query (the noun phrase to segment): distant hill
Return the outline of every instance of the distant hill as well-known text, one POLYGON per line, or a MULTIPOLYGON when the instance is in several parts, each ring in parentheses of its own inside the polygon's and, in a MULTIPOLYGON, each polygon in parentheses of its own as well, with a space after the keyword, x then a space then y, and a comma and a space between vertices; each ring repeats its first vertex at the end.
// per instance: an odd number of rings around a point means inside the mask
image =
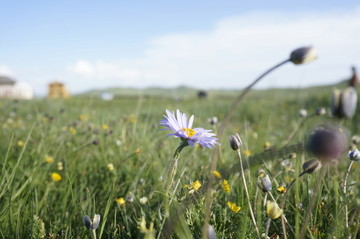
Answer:
MULTIPOLYGON (((192 98, 197 97, 198 92, 204 89, 198 89, 185 86, 181 86, 173 88, 151 87, 142 89, 136 88, 114 88, 98 89, 85 92, 77 95, 80 97, 84 96, 86 97, 90 96, 97 97, 104 93, 112 93, 116 98, 141 97, 145 97, 168 98, 177 99, 192 98)), ((303 88, 279 88, 255 90, 252 91, 252 94, 256 95, 260 94, 282 94, 286 95, 295 93, 298 94, 301 92, 305 94, 311 94, 331 92, 333 88, 345 88, 347 85, 347 80, 344 80, 336 84, 316 86, 303 88)), ((239 94, 242 89, 234 89, 230 90, 226 89, 208 89, 210 90, 205 90, 208 94, 209 97, 233 97, 239 94)))

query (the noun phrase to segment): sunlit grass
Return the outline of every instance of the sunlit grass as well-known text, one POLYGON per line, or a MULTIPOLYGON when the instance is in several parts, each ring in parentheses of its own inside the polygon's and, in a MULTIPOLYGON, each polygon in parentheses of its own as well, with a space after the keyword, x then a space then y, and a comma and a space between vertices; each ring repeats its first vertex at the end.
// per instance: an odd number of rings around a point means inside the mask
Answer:
MULTIPOLYGON (((215 116, 221 121, 233 100, 232 96, 214 97, 207 99, 192 99, 178 100, 154 98, 141 98, 118 99, 108 102, 93 98, 75 98, 62 101, 37 100, 33 101, 2 101, 0 120, 1 124, 0 193, 0 238, 39 238, 44 224, 46 238, 90 238, 91 234, 82 222, 85 215, 101 215, 100 224, 96 231, 97 238, 157 238, 164 215, 164 186, 167 164, 180 141, 166 138, 164 131, 159 131, 159 122, 166 109, 177 110, 195 115, 195 127, 213 128, 216 134, 217 126, 209 123, 208 118, 215 116)), ((304 121, 299 115, 299 110, 305 108, 310 116, 318 107, 329 107, 330 92, 288 94, 285 90, 275 95, 270 92, 252 91, 235 113, 224 135, 228 136, 238 132, 243 142, 241 151, 250 201, 261 234, 265 233, 268 219, 266 203, 272 199, 260 190, 256 183, 260 169, 265 170, 272 181, 272 193, 278 205, 282 206, 291 229, 286 226, 287 238, 296 238, 304 229, 308 238, 336 237, 343 238, 350 233, 354 238, 359 228, 359 187, 358 161, 353 164, 348 180, 348 192, 344 194, 342 186, 349 163, 346 151, 336 166, 324 165, 322 178, 319 171, 299 177, 288 192, 284 193, 286 186, 302 172, 302 163, 314 157, 302 149, 304 141, 315 126, 325 123, 334 124, 340 123, 348 129, 349 136, 359 134, 359 113, 352 120, 340 121, 327 115, 310 117, 304 121), (309 222, 303 228, 308 206, 314 201, 309 222), (345 205, 348 209, 349 229, 345 227, 345 205), (282 163, 286 158, 292 165, 282 163), (318 194, 313 193, 318 187, 318 194)), ((163 239, 170 235, 176 238, 200 238, 204 220, 204 201, 211 173, 216 176, 213 192, 210 223, 214 228, 218 238, 257 238, 252 222, 241 176, 238 156, 229 146, 228 138, 224 137, 221 141, 217 172, 211 172, 209 167, 211 150, 198 147, 184 149, 181 154, 176 177, 173 182, 170 215, 163 227, 163 239)), ((281 217, 270 220, 268 236, 277 235, 284 237, 281 217)))

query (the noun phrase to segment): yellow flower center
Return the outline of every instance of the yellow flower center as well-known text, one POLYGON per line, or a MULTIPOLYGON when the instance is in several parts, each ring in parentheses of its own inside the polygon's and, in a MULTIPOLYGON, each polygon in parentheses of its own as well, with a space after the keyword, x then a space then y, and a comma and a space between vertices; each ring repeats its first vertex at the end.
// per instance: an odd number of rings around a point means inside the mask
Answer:
POLYGON ((196 133, 196 131, 192 129, 188 128, 182 128, 182 132, 183 131, 188 135, 186 136, 191 137, 195 135, 196 133))

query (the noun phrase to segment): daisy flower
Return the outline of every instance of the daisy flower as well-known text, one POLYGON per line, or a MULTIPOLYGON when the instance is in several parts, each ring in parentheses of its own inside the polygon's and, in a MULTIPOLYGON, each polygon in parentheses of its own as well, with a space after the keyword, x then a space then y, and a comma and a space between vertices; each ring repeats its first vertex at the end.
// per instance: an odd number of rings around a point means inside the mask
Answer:
POLYGON ((173 133, 168 134, 167 136, 174 136, 180 138, 185 141, 191 146, 194 146, 196 142, 203 147, 207 148, 211 148, 216 144, 218 144, 217 139, 214 133, 211 133, 212 130, 207 130, 203 128, 192 128, 194 118, 193 114, 188 121, 188 119, 185 113, 181 113, 178 109, 175 113, 169 110, 166 110, 167 115, 164 115, 164 119, 160 121, 160 125, 166 128, 160 130, 171 130, 173 133))

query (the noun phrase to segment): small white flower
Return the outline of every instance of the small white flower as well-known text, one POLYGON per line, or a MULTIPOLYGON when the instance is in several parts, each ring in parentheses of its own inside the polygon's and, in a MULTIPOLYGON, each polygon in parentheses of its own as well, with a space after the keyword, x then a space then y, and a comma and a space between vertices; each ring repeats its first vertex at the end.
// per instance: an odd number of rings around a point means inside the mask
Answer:
POLYGON ((148 202, 148 198, 144 196, 145 197, 142 197, 139 199, 140 203, 144 205, 145 204, 148 202))
POLYGON ((307 110, 305 109, 300 109, 299 111, 299 115, 302 117, 306 117, 307 115, 307 110))

